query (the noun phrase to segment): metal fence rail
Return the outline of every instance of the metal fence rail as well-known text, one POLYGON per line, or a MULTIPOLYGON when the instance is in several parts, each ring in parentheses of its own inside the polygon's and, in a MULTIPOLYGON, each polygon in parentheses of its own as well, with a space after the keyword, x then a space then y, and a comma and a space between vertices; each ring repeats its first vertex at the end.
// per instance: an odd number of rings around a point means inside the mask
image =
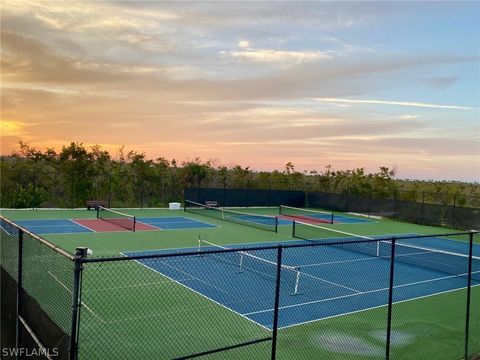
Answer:
POLYGON ((309 359, 314 358, 337 359, 364 357, 391 359, 415 358, 465 358, 480 351, 480 323, 479 302, 480 270, 478 257, 474 257, 474 231, 434 235, 385 237, 373 239, 358 238, 306 241, 260 246, 221 248, 212 247, 128 254, 112 257, 88 257, 86 248, 78 248, 74 255, 67 254, 44 239, 28 232, 1 216, 1 272, 14 287, 2 290, 2 328, 15 333, 14 344, 9 338, 8 347, 32 346, 58 350, 60 358, 79 359, 187 359, 207 356, 224 359, 267 358, 309 359), (451 239, 463 240, 465 253, 452 260, 452 253, 425 248, 424 241, 451 239), (282 270, 286 266, 299 266, 300 276, 297 283, 282 270), (12 325, 4 315, 5 311, 15 320, 12 325), (298 292, 291 291, 293 285, 298 286, 298 292))

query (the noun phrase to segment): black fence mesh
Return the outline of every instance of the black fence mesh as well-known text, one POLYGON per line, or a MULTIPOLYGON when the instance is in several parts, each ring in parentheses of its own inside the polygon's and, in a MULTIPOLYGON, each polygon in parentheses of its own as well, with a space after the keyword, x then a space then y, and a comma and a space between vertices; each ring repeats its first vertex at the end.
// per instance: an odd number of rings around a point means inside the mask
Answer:
MULTIPOLYGON (((465 324, 467 292, 468 256, 454 256, 442 251, 437 252, 424 250, 427 245, 431 245, 433 241, 441 243, 449 240, 445 237, 437 237, 430 239, 418 239, 398 240, 396 246, 396 257, 400 260, 403 256, 403 247, 414 248, 418 247, 418 257, 414 251, 408 257, 418 266, 409 266, 410 262, 395 261, 391 336, 392 341, 390 355, 390 359, 460 359, 464 353, 465 335, 465 324)), ((467 235, 450 237, 450 240, 462 241, 466 244, 469 240, 467 235)))
MULTIPOLYGON (((480 287, 477 281, 471 289, 471 298, 469 318, 469 328, 470 332, 469 337, 468 352, 474 360, 480 358, 480 287)), ((480 264, 477 262, 472 262, 472 274, 480 274, 480 264)), ((474 244, 480 244, 480 234, 477 233, 473 236, 475 237, 474 244)))
POLYGON ((11 338, 18 340, 18 347, 32 351, 39 348, 40 344, 60 358, 68 358, 71 323, 73 264, 72 259, 56 251, 47 243, 36 236, 25 231, 1 217, 2 298, 2 347, 9 349, 7 353, 16 346, 16 342, 11 338), (19 282, 21 283, 20 296, 16 296, 19 282), (18 271, 20 263, 22 266, 21 277, 19 280, 18 271), (35 334, 37 339, 32 338, 31 331, 35 334), (16 329, 20 329, 18 338, 16 329), (21 245, 23 251, 18 251, 21 245))
POLYGON ((212 188, 186 188, 184 194, 184 199, 200 203, 207 201, 217 201, 220 206, 231 207, 272 206, 287 205, 301 207, 305 206, 305 194, 303 191, 291 190, 254 189, 245 188, 241 189, 212 188))
MULTIPOLYGON (((14 226, 2 220, 1 224, 0 237, 0 273, 1 279, 0 284, 1 288, 0 299, 0 313, 1 329, 0 336, 1 348, 6 348, 11 349, 15 348, 16 342, 16 338, 15 334, 17 314, 17 305, 16 283, 18 275, 18 231, 14 226)), ((8 356, 6 358, 14 358, 8 356)))
POLYGON ((300 294, 293 305, 288 303, 292 300, 283 298, 279 310, 280 323, 286 325, 279 330, 278 359, 378 359, 385 358, 386 350, 387 316, 390 259, 387 255, 381 259, 367 255, 361 250, 361 244, 353 243, 344 243, 341 247, 323 246, 316 246, 284 249, 284 258, 287 263, 289 259, 302 259, 300 266, 304 278, 310 286, 305 289, 301 286, 300 294), (320 321, 312 321, 312 318, 320 318, 320 321))
MULTIPOLYGON (((466 354, 472 357, 480 351, 480 292, 480 258, 473 243, 473 233, 373 238, 350 235, 343 238, 333 236, 337 230, 305 224, 293 234, 308 240, 250 247, 232 246, 225 248, 200 238, 197 248, 126 254, 112 258, 90 258, 79 248, 75 259, 55 248, 43 239, 22 229, 2 218, 1 234, 2 310, 2 346, 15 346, 15 329, 21 317, 44 346, 59 351, 58 358, 83 359, 156 358, 163 359, 200 357, 207 354, 214 359, 272 358, 274 352, 279 359, 425 359, 460 359, 466 354), (18 281, 22 286, 20 299, 15 296, 18 281), (22 264, 21 279, 16 276, 20 259, 22 264), (76 308, 80 311, 79 319, 74 316, 76 308), (76 352, 77 330, 79 346, 76 352), (20 314, 15 310, 20 304, 20 314)), ((35 346, 24 327, 20 346, 35 346)))
POLYGON ((432 226, 438 226, 469 230, 473 229, 476 230, 480 229, 480 209, 476 208, 466 208, 452 205, 434 204, 404 200, 398 197, 388 198, 368 198, 343 194, 319 193, 307 193, 306 198, 306 204, 310 207, 317 207, 329 210, 345 212, 354 212, 363 214, 389 217, 398 220, 432 226))
MULTIPOLYGON (((241 315, 235 309, 254 309, 271 306, 275 292, 274 281, 265 280, 261 293, 249 283, 251 274, 241 271, 235 260, 239 253, 224 254, 175 256, 164 258, 131 259, 96 263, 86 263, 83 271, 82 302, 83 306, 80 322, 80 359, 140 359, 161 358, 170 359, 232 346, 251 341, 270 340, 272 330, 241 315)), ((268 351, 262 355, 268 356, 271 346, 255 345, 256 350, 264 348, 268 351)), ((236 349, 236 354, 245 354, 244 350, 236 349)))

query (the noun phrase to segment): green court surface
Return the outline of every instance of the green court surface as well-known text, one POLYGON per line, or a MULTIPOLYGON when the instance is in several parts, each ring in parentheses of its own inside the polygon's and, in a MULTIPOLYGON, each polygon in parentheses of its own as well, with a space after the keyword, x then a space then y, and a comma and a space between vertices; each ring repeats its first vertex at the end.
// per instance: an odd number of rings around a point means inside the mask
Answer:
MULTIPOLYGON (((82 309, 80 327, 80 359, 117 359, 132 356, 145 358, 169 358, 269 336, 270 331, 210 300, 136 262, 86 263, 83 278, 82 309)), ((87 247, 93 250, 93 257, 118 256, 127 252, 198 247, 198 237, 220 245, 235 244, 275 243, 292 240, 292 225, 280 225, 277 233, 189 213, 164 209, 120 209, 124 213, 143 218, 177 216, 217 225, 216 227, 151 231, 99 232, 43 235, 47 240, 71 253, 78 247, 87 247)), ((462 358, 464 343, 466 289, 457 289, 394 304, 392 316, 392 338, 391 359, 424 359, 449 360, 462 358)), ((386 305, 322 319, 279 329, 277 359, 381 359, 385 357, 385 331, 387 324, 387 309, 386 305)), ((365 236, 415 234, 446 234, 453 230, 371 218, 369 222, 321 225, 329 228, 365 236)), ((96 212, 84 210, 2 210, 1 214, 11 220, 64 219, 94 219, 96 212)), ((266 342, 208 356, 213 359, 241 359, 266 358, 270 356, 271 342, 266 342)), ((475 285, 472 289, 470 349, 472 354, 480 351, 480 287, 475 285)), ((66 280, 49 286, 49 294, 41 294, 47 304, 51 301, 47 298, 57 291, 68 296, 69 286, 66 280)), ((251 208, 242 210, 257 214, 278 215, 278 208, 251 208)), ((261 296, 252 293, 253 301, 261 296)), ((474 242, 480 243, 477 235, 474 242)))

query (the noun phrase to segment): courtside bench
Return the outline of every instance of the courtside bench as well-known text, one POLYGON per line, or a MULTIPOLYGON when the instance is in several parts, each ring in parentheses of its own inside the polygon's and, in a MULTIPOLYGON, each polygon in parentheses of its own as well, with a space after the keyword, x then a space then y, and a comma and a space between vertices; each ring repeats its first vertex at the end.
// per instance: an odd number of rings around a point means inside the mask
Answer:
POLYGON ((218 207, 219 205, 218 206, 218 201, 205 201, 205 205, 209 207, 218 207))
POLYGON ((107 207, 107 202, 103 200, 89 200, 86 202, 87 210, 91 210, 92 208, 96 210, 98 206, 107 207))

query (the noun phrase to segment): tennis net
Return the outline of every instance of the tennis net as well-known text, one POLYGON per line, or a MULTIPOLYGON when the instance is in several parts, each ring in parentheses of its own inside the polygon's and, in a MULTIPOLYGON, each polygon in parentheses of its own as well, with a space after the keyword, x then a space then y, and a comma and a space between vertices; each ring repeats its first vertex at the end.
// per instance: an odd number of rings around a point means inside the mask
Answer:
MULTIPOLYGON (((217 261, 231 265, 237 268, 239 272, 246 270, 275 281, 277 271, 278 263, 273 261, 268 260, 244 251, 232 252, 224 252, 209 254, 208 256, 217 261)), ((282 264, 280 269, 281 273, 281 282, 286 284, 289 289, 289 292, 294 295, 299 293, 299 288, 301 272, 299 268, 282 264)), ((221 246, 199 238, 198 251, 200 254, 205 251, 212 250, 231 250, 232 248, 221 246)))
MULTIPOLYGON (((355 252, 375 257, 390 259, 392 247, 392 242, 388 238, 372 237, 361 235, 315 225, 294 221, 292 233, 293 237, 318 243, 323 241, 334 247, 338 247, 344 250, 355 252), (359 240, 351 244, 350 242, 359 240)), ((452 252, 439 249, 416 245, 411 243, 415 238, 409 239, 400 239, 396 240, 395 249, 395 261, 433 270, 452 275, 464 277, 468 276, 468 272, 469 256, 465 254, 452 252)), ((472 279, 480 282, 480 257, 472 256, 472 279)))
POLYGON ((136 220, 135 216, 133 216, 116 211, 101 206, 97 206, 97 218, 102 220, 132 231, 135 231, 136 224, 136 220))
POLYGON ((277 232, 278 228, 278 218, 275 216, 261 215, 237 211, 216 207, 214 207, 199 203, 187 200, 185 200, 185 205, 184 210, 187 212, 193 213, 204 216, 240 224, 260 229, 277 232))
POLYGON ((280 205, 279 211, 280 215, 296 218, 306 221, 310 221, 322 223, 326 223, 333 224, 334 220, 334 216, 333 212, 327 212, 315 210, 305 209, 288 206, 284 205, 280 205))

